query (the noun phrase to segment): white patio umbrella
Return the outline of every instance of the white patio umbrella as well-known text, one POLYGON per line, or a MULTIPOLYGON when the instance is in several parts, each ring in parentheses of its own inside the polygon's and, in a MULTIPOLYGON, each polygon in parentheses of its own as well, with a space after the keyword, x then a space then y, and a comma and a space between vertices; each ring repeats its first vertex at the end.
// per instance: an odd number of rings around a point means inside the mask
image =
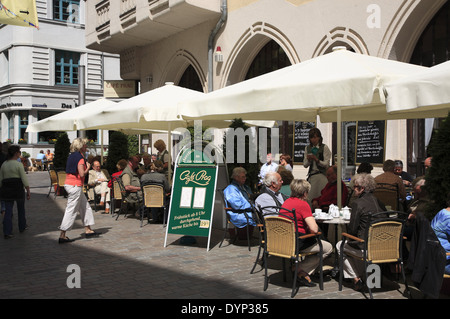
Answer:
POLYGON ((418 112, 420 116, 431 118, 446 117, 450 109, 450 61, 448 61, 424 70, 412 76, 399 79, 386 84, 385 88, 387 111, 392 114, 399 114, 405 118, 418 118, 418 112))
MULTIPOLYGON (((319 115, 322 122, 338 122, 337 133, 337 156, 341 159, 341 121, 397 119, 403 117, 390 114, 386 111, 385 98, 383 91, 384 84, 399 78, 412 75, 427 68, 409 64, 351 52, 346 50, 336 50, 331 53, 284 68, 207 94, 202 98, 186 101, 180 103, 181 115, 187 119, 225 119, 238 116, 245 120, 280 120, 315 121, 319 115)), ((341 188, 338 182, 338 203, 341 207, 341 188)), ((338 170, 338 179, 341 179, 341 160, 337 162, 338 170)))
MULTIPOLYGON (((192 124, 193 121, 187 121, 179 116, 178 103, 183 100, 202 97, 205 93, 177 86, 171 82, 167 82, 164 86, 145 92, 120 102, 114 106, 104 110, 100 110, 95 116, 85 117, 78 119, 77 124, 79 129, 107 129, 111 130, 122 129, 140 129, 163 130, 168 132, 169 138, 173 130, 179 128, 184 128, 192 124)), ((224 128, 230 125, 231 121, 215 120, 211 120, 204 123, 210 127, 224 128)), ((273 126, 273 121, 251 123, 255 125, 273 126)), ((168 143, 168 151, 171 155, 171 143, 168 143)), ((171 175, 170 166, 169 164, 169 176, 171 175)))
POLYGON ((49 117, 45 119, 29 124, 26 131, 29 132, 56 131, 72 131, 79 130, 78 123, 79 119, 85 116, 90 116, 95 113, 108 108, 118 103, 111 100, 105 98, 101 98, 97 100, 85 104, 49 117))

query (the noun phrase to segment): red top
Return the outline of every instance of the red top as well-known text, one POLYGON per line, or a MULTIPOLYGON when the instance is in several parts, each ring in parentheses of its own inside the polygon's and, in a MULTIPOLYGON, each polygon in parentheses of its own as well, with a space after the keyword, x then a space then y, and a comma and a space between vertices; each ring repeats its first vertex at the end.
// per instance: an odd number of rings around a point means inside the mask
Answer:
MULTIPOLYGON (((309 234, 309 229, 304 219, 308 217, 313 217, 310 206, 306 201, 294 197, 290 197, 283 203, 282 207, 291 210, 295 208, 295 212, 297 220, 298 232, 304 234, 309 234)), ((281 209, 279 213, 292 217, 292 213, 281 209)))
MULTIPOLYGON (((67 185, 78 186, 83 186, 84 184, 84 176, 82 177, 81 178, 78 172, 75 174, 71 174, 69 172, 66 176, 65 184, 67 185)), ((85 161, 83 157, 78 163, 77 166, 77 168, 80 164, 83 165, 84 169, 86 169, 85 161)))

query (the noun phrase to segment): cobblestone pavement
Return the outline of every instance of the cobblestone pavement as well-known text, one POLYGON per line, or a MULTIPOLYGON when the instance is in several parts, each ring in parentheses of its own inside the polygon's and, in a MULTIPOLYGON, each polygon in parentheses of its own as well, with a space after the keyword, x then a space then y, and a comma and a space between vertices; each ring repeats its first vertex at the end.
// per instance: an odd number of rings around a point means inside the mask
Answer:
MULTIPOLYGON (((290 273, 286 283, 282 278, 281 261, 275 258, 269 261, 270 284, 267 290, 263 291, 263 271, 249 272, 257 254, 257 241, 249 252, 244 241, 240 244, 230 245, 226 243, 220 248, 218 247, 224 231, 213 229, 211 239, 211 251, 206 250, 207 238, 198 238, 195 245, 181 245, 179 235, 168 235, 168 247, 164 247, 165 228, 160 224, 148 224, 141 228, 139 219, 121 217, 117 220, 99 211, 94 214, 96 223, 93 228, 103 234, 97 238, 85 239, 79 216, 73 229, 66 234, 76 241, 66 244, 58 244, 59 227, 67 200, 61 196, 54 198, 53 193, 48 197, 49 177, 47 172, 28 173, 32 192, 31 200, 26 203, 26 207, 29 229, 22 233, 17 232, 17 218, 14 214, 14 238, 0 240, 0 271, 1 275, 0 298, 5 299, 19 298, 32 299, 70 299, 74 298, 91 299, 99 298, 114 299, 144 298, 149 299, 239 299, 243 300, 270 299, 290 299, 290 273), (81 288, 68 288, 67 282, 72 273, 67 267, 74 264, 80 266, 81 288)), ((301 287, 294 299, 366 299, 369 295, 354 291, 349 286, 338 292, 338 283, 334 278, 325 282, 323 291, 316 287, 311 288, 301 287)), ((383 287, 374 291, 374 299, 405 299, 403 285, 384 277, 383 287)), ((414 297, 422 298, 420 291, 411 286, 414 297)))

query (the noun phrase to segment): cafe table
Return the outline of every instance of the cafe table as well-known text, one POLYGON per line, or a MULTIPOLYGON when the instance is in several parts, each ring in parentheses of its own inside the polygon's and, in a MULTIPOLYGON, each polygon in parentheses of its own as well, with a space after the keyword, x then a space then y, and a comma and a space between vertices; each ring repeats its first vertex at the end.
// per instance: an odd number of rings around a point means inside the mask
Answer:
POLYGON ((333 269, 332 268, 331 274, 333 278, 336 276, 339 270, 338 256, 336 247, 338 240, 338 226, 340 225, 344 225, 349 224, 350 220, 351 219, 345 219, 341 216, 339 217, 338 217, 322 219, 320 217, 316 217, 316 222, 319 223, 330 224, 334 225, 335 240, 334 245, 334 253, 335 257, 333 269))

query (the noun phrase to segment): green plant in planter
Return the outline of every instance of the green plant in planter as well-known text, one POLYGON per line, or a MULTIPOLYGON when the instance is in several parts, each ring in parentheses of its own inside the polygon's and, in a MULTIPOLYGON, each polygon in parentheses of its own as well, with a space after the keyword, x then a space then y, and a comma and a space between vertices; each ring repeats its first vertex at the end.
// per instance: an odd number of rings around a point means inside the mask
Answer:
POLYGON ((54 158, 53 162, 56 170, 65 170, 67 159, 69 155, 70 151, 70 146, 71 144, 68 137, 67 133, 64 132, 59 135, 55 144, 54 158))
POLYGON ((27 158, 29 158, 31 155, 28 153, 24 151, 22 153, 22 157, 27 158))
POLYGON ((123 159, 128 160, 129 155, 128 144, 128 137, 124 133, 116 131, 110 131, 109 142, 108 155, 107 160, 105 164, 105 167, 108 171, 111 174, 117 171, 116 165, 119 160, 123 159))
POLYGON ((450 192, 450 112, 448 117, 443 121, 441 127, 434 132, 432 139, 428 147, 428 151, 432 158, 432 162, 431 167, 427 169, 425 176, 425 184, 424 188, 429 196, 430 201, 426 209, 425 215, 431 220, 441 209, 446 208, 446 200, 447 196, 450 192))

